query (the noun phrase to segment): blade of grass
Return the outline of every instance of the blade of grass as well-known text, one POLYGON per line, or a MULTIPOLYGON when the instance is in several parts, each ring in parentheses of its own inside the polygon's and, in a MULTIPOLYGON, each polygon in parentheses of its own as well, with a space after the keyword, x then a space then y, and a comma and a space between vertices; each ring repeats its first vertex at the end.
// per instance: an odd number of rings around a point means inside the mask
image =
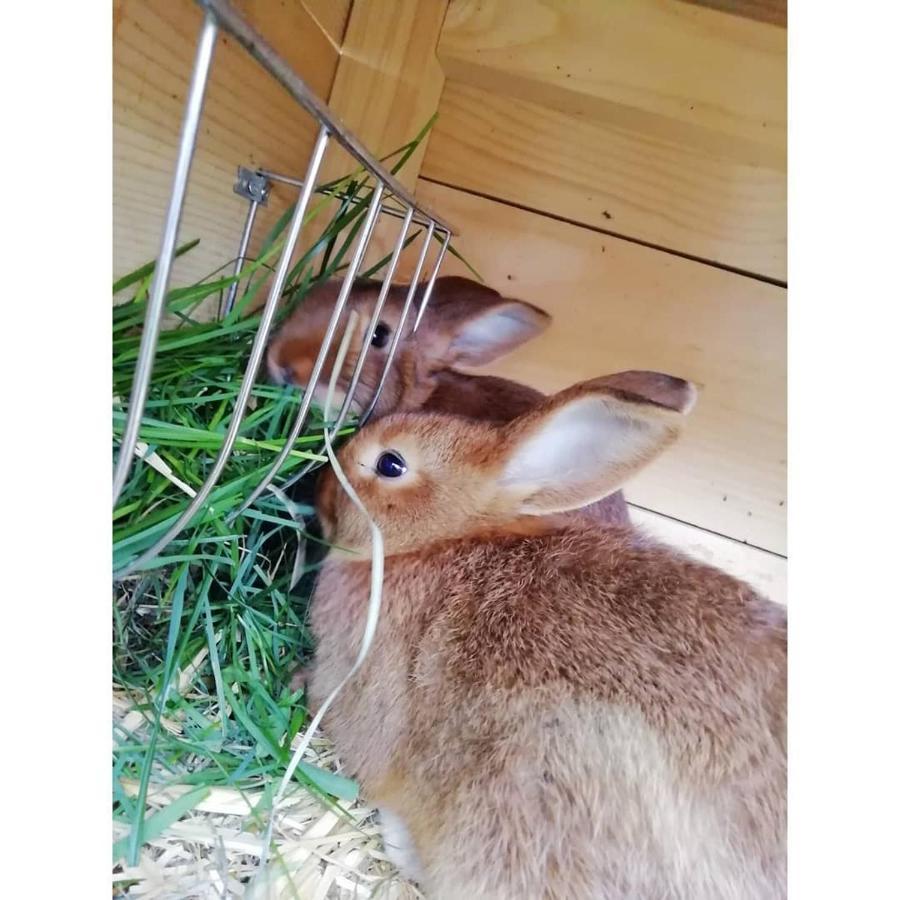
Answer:
POLYGON ((131 866, 137 865, 140 848, 143 844, 144 816, 151 772, 161 725, 161 719, 173 672, 177 663, 174 654, 183 607, 184 592, 187 584, 188 564, 184 563, 180 568, 180 572, 173 585, 172 594, 173 603, 166 646, 166 653, 163 682, 158 693, 158 700, 152 725, 149 745, 147 750, 134 809, 134 817, 128 841, 128 861, 131 866))
POLYGON ((301 773, 321 791, 342 800, 353 802, 359 797, 359 785, 353 780, 313 765, 302 760, 296 769, 301 773))
MULTIPOLYGON (((112 293, 115 294, 123 290, 133 284, 144 279, 153 274, 158 261, 154 260, 145 264, 123 276, 113 283, 112 289, 112 293)), ((197 238, 182 245, 175 250, 174 257, 178 258, 193 249, 200 243, 200 239, 197 238)))
MULTIPOLYGON (((142 830, 141 843, 151 840, 159 836, 168 828, 204 800, 208 798, 211 792, 210 787, 200 787, 188 792, 177 798, 160 810, 148 817, 143 823, 142 830)), ((126 851, 133 845, 134 835, 133 831, 113 844, 113 861, 115 862, 125 857, 126 851)), ((130 866, 138 863, 129 861, 130 866)))

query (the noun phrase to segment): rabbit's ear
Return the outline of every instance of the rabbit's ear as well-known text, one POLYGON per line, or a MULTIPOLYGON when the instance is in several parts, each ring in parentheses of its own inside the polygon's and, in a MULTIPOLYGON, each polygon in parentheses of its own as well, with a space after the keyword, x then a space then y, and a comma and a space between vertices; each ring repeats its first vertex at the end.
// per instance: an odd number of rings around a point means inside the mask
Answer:
POLYGON ((690 382, 660 373, 633 371, 595 379, 576 385, 550 398, 530 412, 506 426, 503 438, 503 460, 499 485, 504 504, 511 503, 518 512, 537 515, 576 509, 609 495, 651 461, 679 435, 684 417, 693 406, 697 391, 690 382))
POLYGON ((509 352, 544 331, 552 321, 550 315, 537 307, 523 301, 507 298, 480 283, 461 277, 449 276, 437 279, 421 328, 421 342, 431 362, 443 366, 482 366, 509 352))

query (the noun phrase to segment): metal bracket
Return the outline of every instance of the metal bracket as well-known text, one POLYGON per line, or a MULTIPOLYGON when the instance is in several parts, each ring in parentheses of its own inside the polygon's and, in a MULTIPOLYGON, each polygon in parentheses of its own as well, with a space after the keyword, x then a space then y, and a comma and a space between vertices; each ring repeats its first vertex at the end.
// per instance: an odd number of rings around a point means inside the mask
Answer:
POLYGON ((266 206, 271 186, 269 180, 266 176, 255 170, 239 166, 237 178, 233 189, 235 193, 252 202, 266 206))

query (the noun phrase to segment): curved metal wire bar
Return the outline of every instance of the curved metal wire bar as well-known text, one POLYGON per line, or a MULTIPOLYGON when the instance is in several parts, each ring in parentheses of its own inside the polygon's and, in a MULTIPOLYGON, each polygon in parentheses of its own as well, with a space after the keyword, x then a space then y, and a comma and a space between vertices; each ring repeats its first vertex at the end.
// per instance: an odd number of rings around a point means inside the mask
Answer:
POLYGON ((371 196, 371 204, 366 216, 354 255, 346 273, 309 379, 298 414, 281 450, 264 477, 241 506, 228 517, 227 521, 232 521, 254 503, 273 480, 290 452, 306 421, 316 387, 342 313, 360 265, 365 254, 375 224, 379 214, 384 187, 383 183, 378 181, 371 196))
POLYGON ((431 297, 438 273, 443 262, 444 257, 449 247, 450 239, 450 233, 445 231, 445 236, 436 260, 427 286, 412 330, 415 335, 420 325, 431 297))
POLYGON ((197 0, 200 6, 214 14, 223 28, 231 33, 262 66, 290 93, 292 97, 318 121, 329 128, 334 137, 349 154, 366 168, 390 193, 446 230, 453 231, 451 227, 422 204, 368 151, 362 143, 336 115, 319 99, 276 51, 241 15, 228 0, 197 0))
MULTIPOLYGON (((382 283, 380 292, 361 345, 350 384, 340 411, 334 425, 329 430, 329 437, 333 441, 342 426, 348 414, 352 399, 358 385, 364 363, 382 310, 386 300, 413 216, 413 208, 408 208, 401 227, 400 233, 382 283)), ((301 469, 278 486, 282 490, 287 490, 323 463, 313 460, 304 465, 301 469)))
POLYGON ((284 283, 301 230, 305 214, 330 136, 328 129, 323 126, 320 130, 310 158, 304 187, 297 202, 280 259, 252 346, 250 355, 226 435, 211 471, 186 508, 173 524, 155 543, 117 573, 114 577, 121 578, 134 571, 157 554, 188 524, 206 500, 223 470, 232 451, 263 355, 271 326, 284 283))
MULTIPOLYGON (((367 198, 352 195, 342 190, 324 188, 320 187, 317 192, 325 196, 355 204, 366 202, 367 198)), ((254 171, 272 181, 288 184, 298 187, 302 187, 302 180, 260 167, 254 171)), ((382 214, 401 219, 405 217, 404 209, 389 205, 386 201, 382 207, 382 214)), ((427 215, 421 214, 416 215, 414 211, 412 222, 427 226, 431 220, 427 215)), ((399 202, 404 203, 401 198, 399 202)))
POLYGON ((418 283, 436 226, 434 221, 431 221, 427 230, 413 276, 410 282, 400 319, 394 334, 376 390, 368 406, 360 419, 360 424, 365 424, 371 416, 382 392, 400 340, 413 300, 418 283))
POLYGON ((164 305, 194 151, 218 30, 217 22, 213 14, 206 14, 197 47, 187 99, 169 205, 167 211, 156 268, 153 276, 129 404, 128 413, 113 477, 113 507, 117 502, 130 472, 152 374, 164 305))
POLYGON ((412 219, 413 212, 412 208, 408 208, 385 277, 382 282, 380 293, 367 329, 364 336, 362 345, 348 389, 334 426, 330 430, 332 440, 343 425, 350 408, 373 337, 381 312, 386 301, 389 290, 412 219))

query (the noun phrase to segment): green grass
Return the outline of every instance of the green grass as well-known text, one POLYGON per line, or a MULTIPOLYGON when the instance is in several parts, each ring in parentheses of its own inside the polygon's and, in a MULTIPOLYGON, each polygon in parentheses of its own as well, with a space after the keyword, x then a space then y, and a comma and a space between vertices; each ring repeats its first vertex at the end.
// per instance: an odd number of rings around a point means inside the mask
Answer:
MULTIPOLYGON (((312 649, 305 613, 316 562, 304 560, 305 547, 316 548, 305 531, 313 510, 269 491, 251 509, 229 521, 278 453, 301 400, 299 393, 257 383, 234 452, 207 504, 183 532, 140 571, 113 584, 114 686, 142 712, 145 720, 129 734, 117 726, 114 736, 113 815, 130 829, 113 851, 134 866, 142 845, 199 802, 213 785, 265 791, 258 813, 264 826, 268 800, 290 757, 290 742, 308 719, 301 694, 290 691, 290 676, 312 649), (178 804, 148 816, 146 800, 149 786, 191 785, 178 804), (122 787, 126 779, 139 785, 136 796, 122 787)), ((193 317, 200 303, 225 291, 233 279, 220 276, 228 264, 199 283, 169 291, 165 308, 177 324, 162 333, 139 437, 178 480, 197 490, 211 467, 232 413, 259 316, 250 312, 267 271, 277 258, 292 209, 287 210, 267 237, 256 261, 244 270, 234 311, 220 322, 205 322, 193 317)), ((113 564, 116 571, 150 547, 190 500, 177 482, 138 458, 113 514, 113 564)), ((314 285, 341 272, 364 217, 372 187, 358 175, 333 184, 365 202, 341 205, 328 221, 320 221, 334 204, 311 207, 305 228, 320 228, 318 239, 289 272, 278 320, 290 313, 314 285)), ((114 292, 134 289, 131 297, 113 307, 113 444, 120 442, 153 269, 151 263, 116 281, 114 292)), ((330 802, 356 796, 353 782, 305 764, 294 777, 330 802)), ((313 408, 307 431, 284 461, 282 476, 296 470, 321 449, 322 414, 313 408)), ((397 170, 414 150, 422 135, 398 152, 397 170)), ((386 257, 364 274, 373 276, 387 261, 386 257)), ((192 240, 178 250, 187 253, 198 243, 192 240)))

